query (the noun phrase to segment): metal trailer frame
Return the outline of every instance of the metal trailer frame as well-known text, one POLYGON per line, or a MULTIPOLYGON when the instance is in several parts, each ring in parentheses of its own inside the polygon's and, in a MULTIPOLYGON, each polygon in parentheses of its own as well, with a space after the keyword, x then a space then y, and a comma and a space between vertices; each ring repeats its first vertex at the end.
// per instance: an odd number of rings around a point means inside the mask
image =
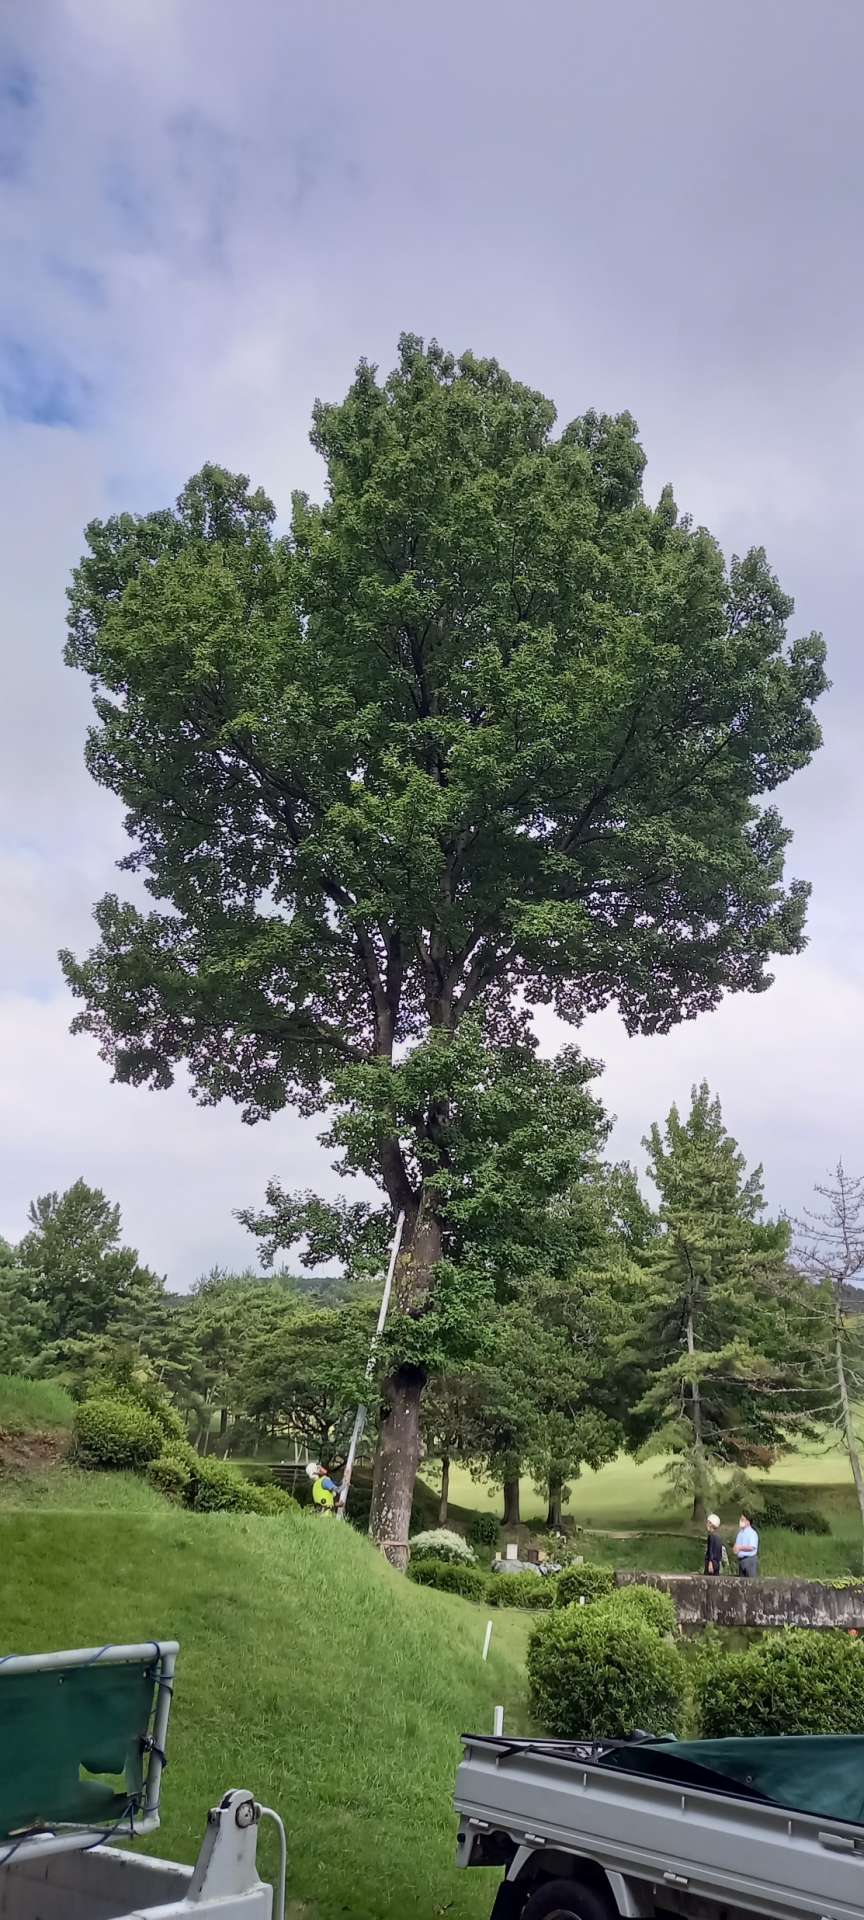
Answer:
POLYGON ((496 1920, 518 1920, 525 1900, 547 1879, 570 1878, 599 1892, 612 1919, 649 1920, 659 1909, 692 1919, 726 1909, 770 1920, 861 1920, 864 1915, 864 1825, 789 1810, 773 1803, 597 1765, 586 1745, 463 1735, 464 1756, 457 1774, 454 1803, 460 1819, 457 1865, 507 1868, 493 1912, 496 1920))
POLYGON ((41 1856, 83 1849, 108 1841, 116 1833, 145 1836, 159 1828, 159 1802, 166 1740, 179 1642, 151 1641, 125 1645, 109 1644, 102 1647, 24 1656, 10 1655, 0 1659, 0 1685, 4 1676, 101 1665, 142 1664, 148 1660, 157 1665, 156 1692, 152 1738, 144 1774, 144 1797, 141 1811, 114 1827, 106 1828, 103 1822, 93 1826, 70 1826, 22 1836, 0 1848, 0 1869, 13 1860, 17 1865, 41 1856))

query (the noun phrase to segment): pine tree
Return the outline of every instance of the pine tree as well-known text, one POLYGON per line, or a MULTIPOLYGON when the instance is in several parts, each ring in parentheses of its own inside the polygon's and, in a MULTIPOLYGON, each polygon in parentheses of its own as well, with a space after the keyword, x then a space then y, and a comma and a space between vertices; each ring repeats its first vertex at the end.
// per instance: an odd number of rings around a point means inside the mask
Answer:
POLYGON ((636 1412, 651 1421, 650 1451, 672 1455, 670 1475, 676 1491, 692 1497, 694 1521, 703 1519, 718 1470, 769 1464, 789 1442, 789 1431, 801 1417, 795 1401, 797 1359, 801 1351, 800 1286, 784 1262, 790 1234, 785 1222, 765 1222, 761 1167, 747 1175, 745 1159, 724 1126, 720 1105, 704 1081, 693 1093, 687 1121, 672 1107, 663 1133, 655 1123, 646 1139, 650 1174, 660 1194, 660 1233, 642 1258, 644 1312, 637 1339, 648 1355, 649 1383, 636 1412))

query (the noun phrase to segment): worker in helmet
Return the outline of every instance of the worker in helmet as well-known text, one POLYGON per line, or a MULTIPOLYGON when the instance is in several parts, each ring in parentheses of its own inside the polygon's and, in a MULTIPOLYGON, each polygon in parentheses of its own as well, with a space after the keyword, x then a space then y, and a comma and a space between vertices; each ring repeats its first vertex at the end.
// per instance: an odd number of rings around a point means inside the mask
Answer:
POLYGON ((333 1513, 335 1506, 341 1488, 331 1478, 327 1469, 322 1466, 310 1466, 307 1470, 312 1481, 312 1501, 317 1510, 322 1513, 333 1513))

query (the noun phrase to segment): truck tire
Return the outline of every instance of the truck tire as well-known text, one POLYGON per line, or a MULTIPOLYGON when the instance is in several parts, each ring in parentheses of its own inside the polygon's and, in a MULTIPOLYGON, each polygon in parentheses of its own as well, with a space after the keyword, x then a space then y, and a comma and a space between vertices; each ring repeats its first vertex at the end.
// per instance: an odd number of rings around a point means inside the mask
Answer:
POLYGON ((522 1908, 521 1920, 609 1920, 611 1907, 598 1893, 577 1879, 558 1879, 543 1883, 522 1908))

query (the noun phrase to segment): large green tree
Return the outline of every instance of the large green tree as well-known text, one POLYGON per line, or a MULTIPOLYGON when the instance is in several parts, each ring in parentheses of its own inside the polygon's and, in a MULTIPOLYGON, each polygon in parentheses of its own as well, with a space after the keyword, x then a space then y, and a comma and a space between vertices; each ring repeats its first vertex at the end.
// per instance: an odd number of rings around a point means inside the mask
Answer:
POLYGON ((45 1344, 103 1335, 112 1325, 129 1338, 145 1320, 152 1303, 161 1295, 164 1282, 140 1262, 136 1250, 122 1244, 120 1209, 81 1178, 62 1194, 52 1192, 38 1197, 29 1207, 30 1230, 17 1248, 19 1262, 29 1276, 29 1295, 40 1306, 45 1344))
POLYGON ((27 1270, 15 1248, 0 1237, 0 1372, 16 1374, 29 1372, 46 1340, 48 1316, 43 1301, 38 1295, 35 1275, 27 1270))
POLYGON ((655 1123, 646 1141, 650 1175, 660 1195, 660 1231, 643 1256, 643 1292, 634 1295, 631 1308, 637 1349, 628 1362, 647 1368, 648 1382, 636 1413, 651 1422, 655 1450, 670 1453, 676 1489, 692 1497, 694 1518, 703 1519, 718 1471, 768 1465, 784 1449, 802 1418, 801 1386, 806 1351, 803 1288, 785 1260, 790 1237, 787 1223, 765 1220, 761 1167, 748 1175, 744 1158, 724 1125, 720 1105, 704 1082, 692 1091, 691 1110, 684 1121, 673 1106, 662 1131, 655 1123))
MULTIPOLYGON (((442 1127, 441 1056, 471 1014, 495 1041, 513 1034, 514 1004, 551 1003, 570 1021, 616 998, 630 1031, 662 1031, 735 989, 763 990, 771 955, 800 949, 807 887, 782 880, 787 832, 766 797, 809 759, 820 739, 811 706, 825 684, 822 643, 814 636, 786 645, 790 605, 759 550, 726 567, 714 539, 679 516, 668 489, 653 510, 640 493, 644 461, 632 419, 585 414, 555 436, 555 407, 490 360, 453 356, 406 335, 389 379, 362 362, 344 402, 316 405, 312 439, 328 470, 324 505, 295 496, 289 535, 276 536, 272 503, 244 479, 209 466, 184 489, 175 509, 94 523, 72 588, 67 659, 92 679, 97 715, 86 753, 93 774, 124 799, 131 845, 127 866, 144 875, 157 905, 145 913, 109 894, 97 909, 100 943, 87 960, 63 959, 87 1027, 120 1080, 165 1087, 182 1061, 201 1100, 237 1099, 250 1121, 284 1108, 368 1116, 366 1153, 392 1213, 405 1210, 407 1226, 398 1284, 404 1327, 438 1313, 444 1277, 442 1207, 425 1171, 442 1127), (385 1132, 387 1075, 401 1072, 405 1049, 423 1042, 427 1078, 411 1114, 385 1132)), ((380 1540, 406 1540, 426 1360, 418 1343, 394 1354, 383 1400, 373 1526, 380 1540)))

